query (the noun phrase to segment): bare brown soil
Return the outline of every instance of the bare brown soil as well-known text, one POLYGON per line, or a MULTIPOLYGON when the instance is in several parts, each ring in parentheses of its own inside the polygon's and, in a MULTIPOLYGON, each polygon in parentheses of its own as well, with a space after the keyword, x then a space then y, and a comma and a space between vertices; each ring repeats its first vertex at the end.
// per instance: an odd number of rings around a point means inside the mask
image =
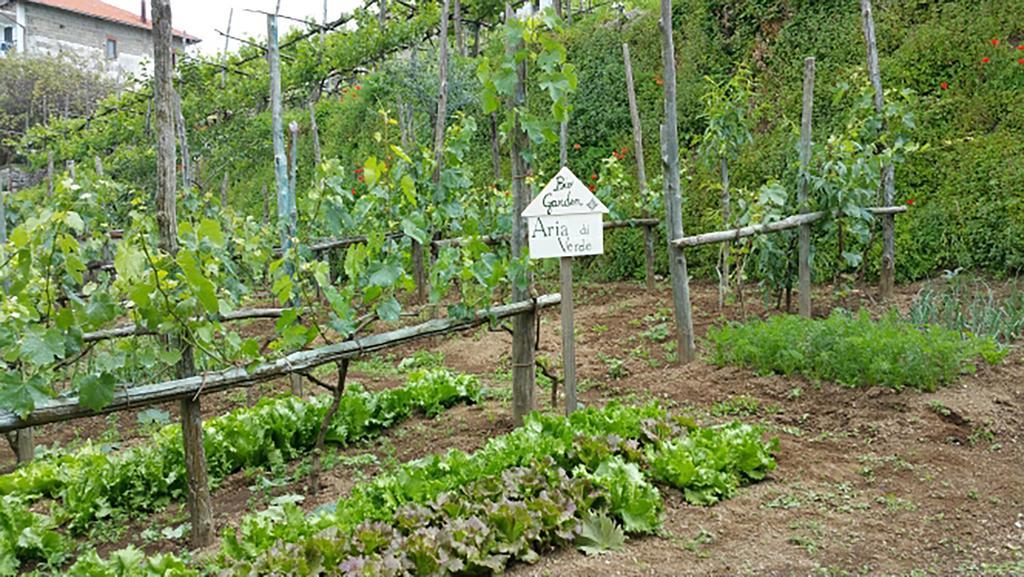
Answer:
MULTIPOLYGON (((665 285, 650 294, 634 283, 585 287, 577 295, 576 318, 581 402, 598 405, 614 399, 635 403, 656 399, 707 424, 733 418, 762 423, 780 440, 778 467, 766 481, 742 489, 736 497, 712 507, 689 506, 676 491, 665 491, 666 511, 664 530, 657 536, 631 538, 622 551, 590 558, 570 549, 545 554, 537 565, 510 567, 511 575, 914 575, 961 575, 987 564, 986 574, 1016 575, 1024 568, 1024 447, 1024 364, 1018 350, 1003 364, 964 377, 959 384, 931 393, 874 388, 857 389, 776 376, 761 377, 743 369, 714 367, 702 359, 683 367, 668 362, 673 347, 660 341, 657 326, 667 321, 671 330, 671 296, 665 285), (736 417, 721 414, 730 407, 742 413, 736 417), (743 415, 740 400, 753 409, 743 415)), ((391 430, 380 438, 340 452, 358 462, 343 461, 324 475, 325 488, 318 496, 306 495, 302 506, 310 510, 346 494, 354 484, 396 463, 453 448, 472 450, 511 428, 508 402, 501 396, 476 407, 457 407, 432 420, 414 419, 391 430)), ((448 367, 478 374, 497 390, 508 390, 509 334, 484 329, 432 343, 429 349, 443 352, 448 367)), ((225 480, 214 495, 217 527, 233 526, 246 514, 265 508, 274 496, 306 493, 303 477, 263 490, 258 479, 270 473, 242 472, 225 480)), ((115 428, 126 442, 139 439, 134 413, 123 413, 111 425, 104 417, 42 428, 37 434, 43 443, 95 436, 115 428)), ((710 326, 723 321, 770 314, 759 301, 716 311, 717 294, 713 285, 697 284, 693 287, 697 342, 710 326)), ((178 504, 115 535, 105 551, 133 542, 153 551, 182 549, 181 540, 141 540, 141 529, 180 525, 185 515, 178 504)), ((825 314, 834 306, 883 311, 865 292, 855 292, 838 297, 827 286, 816 293, 816 313, 825 314)), ((550 311, 542 318, 541 353, 555 359, 561 346, 557 311, 550 311)), ((248 401, 245 392, 215 394, 203 400, 206 414, 216 414, 248 401)), ((401 378, 359 373, 352 378, 372 388, 395 386, 401 378)), ((902 287, 893 304, 905 310, 919 286, 902 287)), ((536 390, 537 407, 550 411, 549 391, 536 390)), ((282 382, 263 386, 260 394, 287 388, 282 382)), ((417 350, 411 345, 393 353, 397 360, 417 350)), ((9 463, 13 456, 3 447, 0 463, 9 463)))

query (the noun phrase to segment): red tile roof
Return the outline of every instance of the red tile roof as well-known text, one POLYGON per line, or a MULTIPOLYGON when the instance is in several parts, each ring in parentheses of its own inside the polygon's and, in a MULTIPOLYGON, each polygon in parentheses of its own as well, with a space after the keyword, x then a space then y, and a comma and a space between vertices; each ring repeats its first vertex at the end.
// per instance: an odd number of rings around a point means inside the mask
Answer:
MULTIPOLYGON (((90 16, 100 19, 149 30, 152 30, 152 22, 148 17, 144 22, 140 13, 134 13, 98 0, 27 0, 33 3, 90 16)), ((178 30, 173 30, 174 36, 183 38, 188 43, 198 42, 200 39, 178 30)))

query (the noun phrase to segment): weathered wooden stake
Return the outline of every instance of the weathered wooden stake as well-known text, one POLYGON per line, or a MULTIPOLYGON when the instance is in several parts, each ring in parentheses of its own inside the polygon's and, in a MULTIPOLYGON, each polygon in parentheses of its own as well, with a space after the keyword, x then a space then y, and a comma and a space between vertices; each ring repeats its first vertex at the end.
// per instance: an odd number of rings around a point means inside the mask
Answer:
MULTIPOLYGON (((513 381, 513 419, 516 426, 521 425, 525 416, 534 409, 535 363, 534 345, 535 337, 535 317, 538 312, 534 310, 517 316, 513 320, 513 344, 512 359, 513 381)), ((532 195, 526 182, 528 166, 524 156, 528 148, 528 138, 520 122, 519 115, 517 111, 513 115, 513 124, 511 138, 511 161, 513 205, 512 210, 512 233, 511 246, 513 260, 525 262, 528 229, 525 220, 521 215, 530 202, 532 195)), ((517 67, 517 77, 512 105, 516 109, 526 104, 526 63, 524 59, 517 67)), ((525 281, 522 285, 514 283, 512 289, 512 298, 516 301, 529 300, 531 296, 532 276, 526 262, 525 281)), ((512 55, 522 48, 521 44, 505 46, 507 54, 512 55)), ((506 3, 506 23, 515 17, 510 5, 506 3)))
POLYGON ((646 287, 649 291, 654 290, 655 286, 654 253, 654 231, 652 225, 643 225, 644 236, 645 256, 645 271, 646 287))
POLYGON ((47 190, 48 197, 52 197, 54 193, 54 155, 52 150, 47 152, 47 170, 46 175, 48 186, 48 192, 47 190))
MULTIPOLYGON (((19 464, 30 462, 34 459, 35 450, 33 428, 29 427, 16 431, 13 446, 19 464)), ((7 192, 0 186, 0 258, 5 258, 5 247, 8 239, 6 213, 6 201, 8 194, 13 194, 13 184, 12 171, 8 171, 7 192)), ((9 281, 5 280, 3 284, 3 289, 5 296, 9 289, 9 281)))
MULTIPOLYGON (((432 175, 433 185, 439 190, 442 186, 441 174, 443 169, 444 155, 444 143, 446 124, 448 92, 448 25, 450 4, 448 0, 443 0, 440 21, 439 50, 439 84, 437 106, 434 131, 434 171, 432 175)), ((427 300, 429 290, 427 276, 427 261, 430 256, 419 241, 412 240, 413 275, 417 290, 417 301, 422 302, 427 300)))
POLYGON ((69 175, 72 180, 76 180, 76 165, 75 160, 71 159, 73 160, 68 160, 66 165, 69 175))
MULTIPOLYGON (((881 78, 878 53, 872 9, 871 0, 860 0, 864 34, 866 43, 868 72, 874 91, 874 103, 877 114, 882 115, 884 111, 884 94, 881 78)), ((895 267, 895 247, 894 243, 895 219, 893 215, 882 216, 883 249, 879 283, 880 295, 883 299, 891 298, 894 289, 895 267)), ((880 187, 881 205, 892 206, 895 194, 894 167, 890 161, 882 166, 880 187)), ((885 120, 883 115, 883 130, 885 130, 885 120)))
POLYGON ((233 15, 233 7, 229 9, 229 14, 224 41, 224 48, 221 57, 221 74, 220 85, 221 89, 225 89, 226 83, 227 67, 226 67, 233 15))
POLYGON ((623 43, 622 45, 627 91, 634 143, 634 152, 636 160, 638 183, 641 193, 646 192, 648 187, 646 178, 644 162, 642 127, 639 114, 635 90, 631 59, 628 43, 623 43))
POLYGON ((502 172, 501 169, 500 148, 497 113, 492 111, 490 119, 490 136, 491 144, 492 166, 495 185, 501 181, 502 172))
POLYGON ((226 169, 223 174, 220 193, 221 209, 227 209, 228 205, 229 172, 226 169))
MULTIPOLYGON (((808 176, 812 150, 812 120, 815 73, 815 57, 807 57, 804 64, 804 74, 800 150, 800 174, 798 184, 798 208, 803 214, 809 210, 808 201, 808 191, 809 187, 808 176)), ((809 223, 800 225, 799 234, 799 270, 798 274, 799 308, 800 315, 808 318, 812 317, 811 292, 810 244, 811 231, 809 223)))
POLYGON ((565 404, 565 410, 567 415, 575 411, 577 407, 576 364, 574 321, 573 275, 572 271, 573 257, 561 257, 559 261, 560 267, 561 316, 562 350, 564 378, 565 404))
POLYGON ((684 236, 681 213, 679 152, 677 120, 675 53, 672 32, 672 13, 671 0, 660 0, 661 16, 659 24, 662 40, 662 49, 664 89, 665 123, 661 127, 661 142, 664 179, 664 195, 668 241, 669 266, 672 280, 674 310, 677 329, 677 350, 679 361, 684 364, 692 361, 696 358, 687 266, 684 251, 671 242, 684 236))
MULTIPOLYGON (((278 43, 277 16, 267 14, 268 38, 268 49, 267 54, 270 65, 270 91, 272 122, 272 134, 278 205, 278 227, 280 232, 281 250, 285 254, 291 247, 296 234, 296 220, 294 190, 294 180, 289 178, 289 168, 286 154, 282 113, 280 68, 280 57, 278 43)), ((302 395, 301 379, 299 375, 291 374, 290 379, 293 394, 302 395)), ((293 142, 293 166, 296 162, 294 158, 297 154, 297 125, 293 124, 292 138, 293 142)), ((285 265, 288 274, 294 278, 295 268, 289 257, 289 261, 285 265)), ((293 299, 290 306, 299 306, 293 299)))
MULTIPOLYGON (((172 44, 170 0, 152 0, 154 56, 154 86, 157 127, 157 217, 160 249, 173 257, 177 252, 177 243, 174 94, 172 81, 173 67, 171 57, 172 44)), ((187 503, 191 518, 192 544, 196 547, 203 547, 212 543, 213 531, 212 510, 202 429, 200 400, 198 396, 181 400, 181 417, 188 488, 187 503)), ((169 345, 179 347, 182 355, 175 372, 180 379, 194 375, 194 361, 191 348, 178 334, 169 338, 169 345)))
POLYGON ((95 154, 94 159, 94 170, 97 176, 104 177, 104 168, 101 157, 95 154))
POLYGON ((314 160, 314 174, 316 174, 322 162, 322 154, 316 114, 316 106, 319 100, 321 92, 319 86, 312 93, 308 107, 310 121, 314 160))
MULTIPOLYGON (((725 302, 729 287, 730 268, 731 242, 727 241, 722 244, 720 256, 721 265, 719 283, 718 307, 721 311, 725 307, 725 302)), ((721 207, 724 225, 727 229, 731 223, 731 209, 730 186, 728 164, 724 155, 720 160, 721 182, 721 207)))
POLYGON ((180 153, 182 169, 182 186, 187 190, 191 189, 193 182, 193 176, 191 166, 191 160, 187 136, 185 120, 183 115, 181 97, 175 90, 174 95, 174 110, 180 148, 180 153))
POLYGON ((455 32, 457 53, 462 57, 466 56, 464 33, 464 29, 461 12, 461 0, 454 0, 453 13, 453 17, 455 32))
MULTIPOLYGON (((634 153, 636 162, 638 187, 642 195, 648 191, 644 159, 642 127, 636 97, 630 50, 627 42, 622 45, 627 91, 634 144, 634 153)), ((653 290, 655 285, 654 272, 654 257, 653 230, 650 225, 644 225, 645 259, 645 273, 647 290, 653 290)))

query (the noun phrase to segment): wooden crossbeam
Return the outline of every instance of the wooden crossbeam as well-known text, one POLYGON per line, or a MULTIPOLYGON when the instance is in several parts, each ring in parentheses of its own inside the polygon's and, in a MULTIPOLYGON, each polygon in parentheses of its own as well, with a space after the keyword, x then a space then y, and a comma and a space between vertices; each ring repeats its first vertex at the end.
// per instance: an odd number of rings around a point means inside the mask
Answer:
POLYGON ((492 319, 502 319, 528 312, 558 305, 562 296, 556 293, 542 296, 535 299, 498 306, 476 312, 474 316, 466 319, 435 319, 416 325, 305 351, 296 352, 277 360, 248 369, 240 367, 153 384, 120 387, 111 403, 97 412, 81 405, 78 397, 72 396, 40 401, 33 412, 23 418, 11 412, 0 411, 0 433, 48 423, 61 422, 127 410, 142 406, 182 399, 191 399, 208 394, 268 381, 293 373, 307 372, 315 367, 361 356, 423 338, 454 333, 481 325, 492 319))
MULTIPOLYGON (((826 216, 826 212, 814 212, 790 216, 778 221, 733 229, 700 234, 672 240, 673 245, 682 248, 699 246, 724 242, 761 234, 776 232, 794 228, 820 220, 826 216)), ((906 206, 871 207, 867 210, 875 215, 892 215, 908 211, 906 206)))

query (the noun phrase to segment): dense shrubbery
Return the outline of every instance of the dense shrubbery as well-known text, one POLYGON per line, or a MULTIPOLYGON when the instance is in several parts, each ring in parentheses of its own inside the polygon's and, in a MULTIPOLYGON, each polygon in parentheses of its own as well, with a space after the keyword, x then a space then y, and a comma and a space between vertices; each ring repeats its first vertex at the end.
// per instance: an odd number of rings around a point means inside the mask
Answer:
POLYGON ((731 364, 749 367, 765 374, 803 375, 809 378, 827 380, 850 386, 884 385, 896 389, 907 387, 930 391, 956 380, 961 373, 973 371, 978 357, 989 363, 999 362, 1006 354, 992 339, 977 337, 961 338, 961 333, 937 326, 908 324, 892 314, 875 321, 865 313, 853 315, 840 310, 825 319, 809 319, 797 316, 776 316, 743 324, 732 324, 708 330, 708 339, 712 347, 712 361, 720 365, 731 364))

